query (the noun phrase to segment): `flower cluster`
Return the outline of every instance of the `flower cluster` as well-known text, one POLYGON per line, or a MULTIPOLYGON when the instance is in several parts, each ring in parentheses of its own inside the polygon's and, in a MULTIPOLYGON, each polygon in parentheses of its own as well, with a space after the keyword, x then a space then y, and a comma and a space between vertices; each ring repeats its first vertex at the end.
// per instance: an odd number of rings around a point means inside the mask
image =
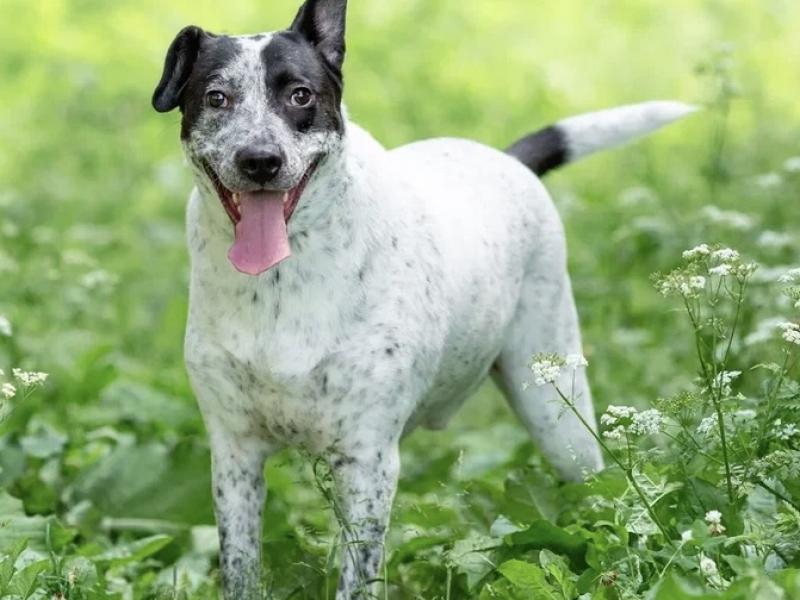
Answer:
POLYGON ((718 431, 718 419, 716 414, 703 418, 696 428, 696 433, 707 438, 713 437, 718 431))
POLYGON ((790 300, 795 308, 800 309, 800 268, 796 268, 789 271, 779 278, 779 282, 785 285, 784 294, 789 297, 790 300))
POLYGON ((721 535, 725 532, 726 528, 721 523, 722 518, 722 514, 717 510, 709 510, 705 516, 705 520, 709 526, 709 532, 713 535, 721 535))
POLYGON ((561 375, 563 371, 574 371, 580 368, 584 368, 589 365, 585 358, 579 354, 571 354, 564 357, 555 354, 537 355, 531 364, 530 368, 534 375, 534 384, 539 387, 556 383, 561 375))
POLYGON ((29 372, 14 368, 12 371, 14 377, 23 385, 27 387, 42 385, 48 377, 48 373, 38 372, 29 372))
POLYGON ((714 379, 712 392, 717 392, 722 397, 727 397, 731 395, 731 383, 742 375, 741 371, 721 371, 714 379))
POLYGON ((784 425, 781 419, 776 419, 773 424, 773 431, 772 429, 773 436, 784 442, 789 441, 800 435, 800 427, 799 429, 795 423, 789 423, 784 425))
POLYGON ((650 409, 641 411, 629 406, 618 406, 610 405, 600 419, 601 425, 608 429, 602 434, 606 439, 619 440, 627 436, 643 436, 656 434, 661 431, 664 418, 662 413, 656 409, 650 409))
POLYGON ((800 324, 791 322, 787 322, 779 325, 779 327, 782 331, 782 336, 785 341, 791 344, 800 345, 800 324))
MULTIPOLYGON (((3 382, 0 386, 0 397, 5 400, 9 400, 15 397, 19 391, 19 387, 26 389, 30 389, 43 384, 48 377, 48 373, 38 372, 30 372, 15 368, 11 370, 13 376, 16 380, 17 386, 10 382, 3 382)), ((5 377, 5 372, 0 368, 0 377, 5 377)))
POLYGON ((16 395, 17 391, 16 387, 10 383, 3 383, 0 387, 0 394, 6 399, 11 399, 16 395))
POLYGON ((757 265, 750 263, 743 263, 738 251, 728 248, 716 248, 704 243, 683 252, 682 256, 686 264, 681 268, 656 279, 656 287, 663 296, 679 295, 685 298, 697 298, 707 287, 709 277, 721 277, 734 276, 738 279, 743 280, 751 276, 757 269, 757 265))
POLYGON ((673 272, 657 282, 657 288, 660 293, 666 297, 671 295, 678 294, 685 297, 696 297, 705 289, 707 278, 701 275, 690 275, 680 272, 673 272))

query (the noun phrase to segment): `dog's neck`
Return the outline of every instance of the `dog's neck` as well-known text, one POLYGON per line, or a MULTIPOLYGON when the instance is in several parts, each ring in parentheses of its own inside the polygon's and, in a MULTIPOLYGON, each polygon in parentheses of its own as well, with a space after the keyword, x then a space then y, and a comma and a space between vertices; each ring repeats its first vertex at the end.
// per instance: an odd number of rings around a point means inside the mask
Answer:
MULTIPOLYGON (((322 161, 311 179, 289 224, 289 231, 292 256, 259 278, 271 277, 272 271, 294 271, 305 274, 326 272, 331 276, 341 276, 348 272, 361 270, 378 238, 388 234, 380 224, 385 220, 375 218, 379 210, 374 190, 381 177, 381 167, 385 150, 358 126, 349 122, 340 143, 335 146, 322 161)), ((233 227, 214 190, 196 169, 196 177, 200 198, 194 211, 190 209, 189 234, 194 268, 210 267, 215 273, 233 272, 233 266, 227 261, 227 252, 233 242, 233 227)))

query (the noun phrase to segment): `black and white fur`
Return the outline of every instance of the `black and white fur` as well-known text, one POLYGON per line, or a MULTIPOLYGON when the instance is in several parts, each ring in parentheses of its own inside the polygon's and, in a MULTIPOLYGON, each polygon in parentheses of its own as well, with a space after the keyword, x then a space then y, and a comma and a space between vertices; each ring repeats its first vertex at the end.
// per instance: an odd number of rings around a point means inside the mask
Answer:
MULTIPOLYGON (((341 106, 346 0, 308 0, 288 31, 243 37, 213 36, 193 26, 182 31, 169 50, 164 75, 154 95, 154 107, 163 112, 179 107, 183 113, 182 141, 197 178, 187 216, 191 264, 190 308, 185 348, 186 364, 209 432, 213 459, 213 490, 221 542, 221 570, 227 600, 259 596, 265 458, 286 446, 300 447, 329 461, 348 523, 337 599, 363 597, 378 577, 384 537, 400 470, 398 442, 416 427, 441 428, 495 367, 508 400, 544 453, 565 478, 576 479, 603 466, 596 442, 543 388, 526 388, 531 356, 538 352, 581 353, 581 337, 568 274, 563 227, 550 197, 535 175, 655 129, 690 113, 693 108, 674 102, 648 103, 572 118, 520 141, 505 153, 462 139, 435 139, 388 151, 348 119, 341 106), (293 188, 315 163, 316 168, 288 225, 293 256, 257 278, 237 273, 225 257, 234 231, 212 180, 215 176, 231 192, 293 188), (250 179, 235 158, 248 147, 277 156, 280 167, 268 184, 250 179), (296 91, 300 86, 314 93, 311 106, 296 106, 296 91), (230 103, 223 108, 209 106, 209 92, 222 92, 230 103)), ((580 412, 594 424, 590 390, 581 371, 574 384, 580 412)))

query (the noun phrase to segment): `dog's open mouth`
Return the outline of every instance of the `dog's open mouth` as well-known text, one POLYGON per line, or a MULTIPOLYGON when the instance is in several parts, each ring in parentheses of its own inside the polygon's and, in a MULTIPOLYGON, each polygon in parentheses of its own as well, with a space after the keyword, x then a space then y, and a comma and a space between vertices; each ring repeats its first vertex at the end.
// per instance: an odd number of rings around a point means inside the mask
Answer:
POLYGON ((203 165, 218 194, 223 207, 235 228, 235 242, 228 255, 230 261, 237 270, 248 275, 259 275, 272 268, 291 255, 287 226, 311 177, 316 169, 319 161, 315 161, 303 176, 297 186, 288 190, 264 190, 249 192, 233 192, 223 184, 213 169, 207 163, 203 165))

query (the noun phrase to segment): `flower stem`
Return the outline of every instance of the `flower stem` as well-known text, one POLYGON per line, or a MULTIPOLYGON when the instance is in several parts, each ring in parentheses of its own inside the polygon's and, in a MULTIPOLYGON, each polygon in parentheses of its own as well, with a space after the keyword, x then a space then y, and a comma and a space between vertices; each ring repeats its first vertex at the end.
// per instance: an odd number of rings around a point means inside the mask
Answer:
POLYGON ((632 463, 628 466, 622 463, 616 455, 607 445, 594 429, 577 409, 572 401, 566 397, 557 385, 553 384, 555 390, 562 400, 586 429, 594 438, 605 452, 609 455, 617 466, 624 472, 626 477, 644 505, 650 517, 662 534, 669 545, 675 546, 668 532, 661 522, 654 510, 650 502, 639 485, 634 476, 632 463))

